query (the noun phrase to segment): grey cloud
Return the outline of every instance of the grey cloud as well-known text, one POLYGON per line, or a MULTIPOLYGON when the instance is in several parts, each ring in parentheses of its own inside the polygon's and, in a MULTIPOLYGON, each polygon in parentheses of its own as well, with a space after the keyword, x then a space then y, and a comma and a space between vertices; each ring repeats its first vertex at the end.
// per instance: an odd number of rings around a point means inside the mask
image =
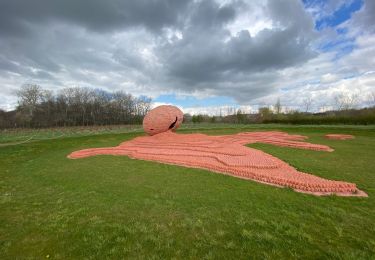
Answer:
POLYGON ((235 18, 237 9, 237 5, 241 5, 243 2, 232 2, 221 7, 218 3, 211 0, 207 0, 205 1, 197 2, 197 4, 191 6, 190 12, 190 16, 188 20, 189 22, 188 26, 190 30, 198 30, 221 27, 224 24, 235 18))
POLYGON ((39 71, 35 73, 36 75, 34 76, 41 79, 54 80, 55 80, 54 76, 50 73, 45 71, 39 71))
POLYGON ((122 49, 117 49, 113 54, 113 59, 123 66, 128 69, 136 70, 140 70, 141 71, 145 69, 145 62, 140 56, 138 52, 134 50, 130 51, 122 49))
POLYGON ((16 72, 18 71, 18 67, 15 63, 10 61, 7 59, 0 56, 0 70, 11 72, 16 72))
POLYGON ((29 23, 42 23, 52 21, 60 20, 71 23, 79 24, 91 30, 95 31, 104 32, 116 30, 122 30, 134 26, 144 26, 152 30, 158 30, 165 26, 176 24, 180 14, 189 5, 189 1, 185 0, 161 0, 157 1, 139 0, 135 1, 129 0, 113 0, 109 1, 95 0, 62 0, 35 0, 31 1, 25 0, 2 0, 0 3, 0 33, 14 34, 15 33, 23 33, 28 30, 24 27, 29 23))
POLYGON ((269 1, 263 9, 276 28, 266 29, 253 36, 245 28, 233 36, 226 26, 237 19, 239 14, 251 11, 257 3, 239 0, 218 2, 213 0, 192 1, 178 0, 166 0, 152 1, 146 0, 128 1, 114 0, 110 1, 96 0, 36 0, 32 1, 22 0, 0 1, 0 75, 9 82, 14 79, 7 72, 15 72, 23 77, 13 84, 20 84, 29 79, 36 83, 40 82, 49 86, 62 87, 67 84, 81 84, 85 86, 115 88, 135 86, 125 91, 140 91, 133 94, 143 94, 178 91, 188 93, 196 91, 233 97, 245 103, 276 90, 280 70, 303 63, 316 55, 311 48, 311 43, 315 38, 314 26, 311 16, 304 10, 301 2, 297 0, 281 1, 269 1), (168 36, 169 32, 182 34, 182 38, 168 36))
MULTIPOLYGON (((246 29, 233 36, 222 26, 217 27, 218 22, 214 22, 223 8, 231 11, 231 15, 221 21, 223 25, 235 16, 236 8, 231 6, 220 6, 212 1, 206 1, 204 9, 204 22, 199 22, 197 26, 193 23, 182 32, 183 39, 170 43, 166 43, 159 51, 159 56, 165 66, 166 72, 173 80, 181 83, 179 87, 186 90, 198 90, 203 88, 201 82, 205 83, 206 88, 215 88, 216 92, 223 94, 218 85, 222 82, 230 82, 226 87, 232 91, 231 96, 235 96, 236 100, 241 100, 244 94, 236 89, 244 85, 248 87, 252 93, 264 93, 273 88, 265 82, 260 87, 252 83, 247 74, 253 75, 266 70, 273 70, 275 74, 277 70, 304 62, 316 55, 311 49, 310 44, 314 37, 313 22, 310 16, 306 14, 301 3, 297 1, 270 1, 267 10, 273 22, 278 24, 281 28, 265 29, 253 37, 246 29)), ((192 12, 192 17, 195 17, 194 21, 200 21, 200 8, 196 13, 192 12)))
POLYGON ((249 75, 243 74, 237 75, 238 81, 231 77, 231 81, 224 82, 220 84, 219 90, 221 95, 234 97, 240 104, 253 104, 252 101, 260 97, 267 95, 276 91, 279 83, 280 76, 278 72, 272 71, 267 72, 262 72, 252 73, 249 75))
POLYGON ((364 5, 360 11, 356 12, 353 16, 353 24, 356 26, 360 27, 360 31, 365 31, 369 33, 375 33, 375 1, 371 0, 365 0, 364 5))
POLYGON ((314 23, 311 16, 307 14, 305 10, 301 1, 295 0, 279 0, 277 1, 269 1, 266 11, 272 20, 274 24, 283 26, 287 28, 293 28, 297 32, 301 32, 308 31, 310 34, 314 26, 314 23))

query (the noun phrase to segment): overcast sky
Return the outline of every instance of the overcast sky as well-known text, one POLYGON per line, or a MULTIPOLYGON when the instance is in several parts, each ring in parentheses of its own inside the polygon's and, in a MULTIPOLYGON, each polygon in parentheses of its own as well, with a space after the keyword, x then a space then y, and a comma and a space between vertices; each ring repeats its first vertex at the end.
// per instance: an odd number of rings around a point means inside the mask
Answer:
POLYGON ((274 104, 279 97, 282 105, 294 108, 302 107, 304 98, 312 98, 314 110, 333 105, 335 96, 341 93, 359 96, 359 106, 365 106, 370 94, 375 91, 375 0, 345 0, 254 0, 250 1, 232 0, 127 0, 0 0, 0 108, 10 110, 16 105, 15 90, 25 83, 38 84, 44 88, 56 91, 65 87, 78 86, 104 89, 111 91, 122 90, 137 95, 147 95, 152 97, 156 105, 166 103, 178 105, 186 112, 217 112, 219 107, 234 106, 250 109, 274 104))

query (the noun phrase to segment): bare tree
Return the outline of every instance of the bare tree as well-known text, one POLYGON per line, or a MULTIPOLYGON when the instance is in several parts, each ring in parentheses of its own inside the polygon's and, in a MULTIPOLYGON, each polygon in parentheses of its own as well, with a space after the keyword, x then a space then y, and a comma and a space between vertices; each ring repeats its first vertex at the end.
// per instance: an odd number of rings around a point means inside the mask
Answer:
POLYGON ((151 99, 149 98, 144 96, 140 96, 136 101, 136 113, 141 116, 145 116, 150 109, 150 107, 151 99))
POLYGON ((313 102, 311 97, 306 97, 308 98, 303 99, 303 107, 305 112, 308 113, 310 110, 312 105, 312 101, 313 102))
POLYGON ((37 104, 41 102, 42 94, 42 90, 40 86, 35 84, 25 84, 16 93, 18 97, 18 103, 20 108, 22 109, 26 109, 28 112, 30 117, 33 117, 35 111, 37 106, 37 104))
POLYGON ((368 102, 370 107, 375 107, 375 91, 371 92, 368 96, 368 102))
MULTIPOLYGON (((13 116, 15 124, 26 126, 35 127, 76 125, 91 125, 140 123, 151 107, 151 98, 145 96, 135 97, 130 94, 120 91, 113 93, 104 90, 76 87, 64 88, 55 95, 50 91, 44 90, 40 87, 36 85, 24 85, 17 93, 19 100, 19 105, 13 116)), ((0 118, 2 123, 7 115, 3 113, 0 118)))
POLYGON ((118 91, 113 94, 113 98, 112 105, 114 109, 115 113, 115 117, 117 121, 126 120, 130 120, 131 116, 131 115, 135 114, 135 108, 136 110, 135 103, 136 103, 132 95, 126 93, 122 91, 118 91))
POLYGON ((269 107, 261 107, 258 109, 258 113, 262 119, 267 119, 272 113, 269 107))
POLYGON ((39 122, 38 123, 41 125, 47 125, 51 123, 56 121, 54 117, 53 117, 55 106, 55 96, 54 96, 52 91, 48 90, 42 90, 41 93, 40 100, 41 100, 39 105, 38 103, 38 111, 36 116, 35 114, 34 120, 39 122))
POLYGON ((63 118, 62 119, 64 123, 64 125, 69 125, 71 120, 68 119, 71 118, 69 113, 72 111, 69 111, 73 108, 74 98, 74 88, 65 88, 61 90, 59 95, 58 98, 60 105, 60 111, 63 110, 64 112, 63 118))
POLYGON ((246 120, 246 116, 241 109, 238 109, 236 113, 236 123, 244 123, 246 120))
POLYGON ((276 114, 280 114, 282 109, 282 104, 281 106, 280 98, 278 98, 276 104, 274 106, 274 110, 276 114))
POLYGON ((336 95, 334 98, 335 105, 337 110, 346 110, 353 109, 356 107, 358 99, 358 95, 356 94, 343 93, 336 95))
POLYGON ((78 87, 74 88, 74 100, 80 114, 81 120, 81 125, 85 125, 86 123, 86 116, 88 108, 92 94, 91 90, 87 88, 81 88, 78 87))
POLYGON ((327 112, 325 111, 329 110, 329 105, 328 107, 326 103, 322 103, 318 110, 320 112, 327 112))

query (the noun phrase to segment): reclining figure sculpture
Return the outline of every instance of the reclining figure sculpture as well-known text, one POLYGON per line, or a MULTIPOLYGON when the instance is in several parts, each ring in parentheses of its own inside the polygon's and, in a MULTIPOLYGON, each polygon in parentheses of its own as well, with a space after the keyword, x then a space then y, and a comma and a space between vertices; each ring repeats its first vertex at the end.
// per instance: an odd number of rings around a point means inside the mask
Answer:
POLYGON ((245 146, 245 144, 256 143, 262 143, 295 148, 329 152, 334 151, 329 146, 309 143, 304 141, 307 137, 299 135, 290 135, 286 133, 274 131, 262 132, 247 132, 230 135, 210 136, 203 134, 178 134, 174 132, 183 121, 183 112, 176 107, 163 105, 152 110, 144 117, 143 127, 148 136, 141 136, 122 143, 118 146, 102 148, 86 149, 71 153, 68 158, 75 159, 99 155, 125 155, 131 158, 158 162, 195 168, 207 169, 211 171, 281 187, 289 187, 298 192, 308 193, 316 195, 324 195, 335 194, 341 196, 367 196, 364 192, 358 189, 355 184, 346 182, 329 180, 306 173, 298 171, 287 163, 262 151, 245 146))

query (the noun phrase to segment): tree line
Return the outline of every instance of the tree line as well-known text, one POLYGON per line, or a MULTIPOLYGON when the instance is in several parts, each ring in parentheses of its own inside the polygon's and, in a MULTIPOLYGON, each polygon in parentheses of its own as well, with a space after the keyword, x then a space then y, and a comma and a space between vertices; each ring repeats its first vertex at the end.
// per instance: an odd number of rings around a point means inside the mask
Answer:
POLYGON ((79 87, 71 87, 60 90, 56 94, 37 85, 33 84, 25 84, 16 93, 18 100, 18 107, 13 111, 6 112, 0 110, 0 128, 23 127, 44 127, 67 126, 105 125, 124 124, 136 124, 141 123, 146 113, 150 110, 151 104, 151 98, 144 96, 136 97, 123 91, 110 92, 100 89, 94 89, 79 87))
POLYGON ((225 116, 210 115, 212 116, 201 114, 196 115, 184 114, 184 122, 199 123, 221 123, 244 124, 272 123, 293 124, 359 124, 364 125, 375 124, 375 91, 368 96, 367 102, 368 106, 360 109, 357 108, 358 95, 346 95, 342 93, 334 97, 334 104, 330 110, 321 109, 324 111, 322 112, 310 112, 313 101, 310 97, 304 100, 302 110, 295 110, 284 107, 279 98, 273 106, 265 106, 259 107, 257 113, 245 113, 240 109, 232 108, 228 108, 228 112, 225 116))
POLYGON ((368 107, 360 109, 339 110, 335 110, 317 113, 301 112, 296 110, 277 113, 268 107, 261 107, 257 113, 250 114, 244 113, 239 109, 235 114, 223 116, 207 115, 200 114, 196 115, 184 114, 184 122, 191 123, 219 123, 242 124, 266 124, 270 123, 293 124, 321 125, 324 124, 349 124, 366 125, 375 124, 375 107, 368 107))
MULTIPOLYGON (((0 128, 27 127, 85 126, 90 125, 140 124, 151 106, 151 99, 145 96, 137 97, 122 91, 110 92, 100 89, 93 89, 77 87, 66 88, 54 93, 37 85, 28 84, 23 86, 16 92, 18 99, 18 105, 15 110, 7 112, 0 110, 0 128)), ((184 114, 184 123, 229 123, 242 124, 265 123, 308 124, 375 124, 375 91, 367 98, 368 107, 356 109, 358 96, 341 94, 335 96, 331 109, 320 109, 325 112, 310 112, 313 102, 312 98, 308 98, 303 101, 302 110, 293 110, 283 106, 279 98, 273 106, 264 106, 259 108, 257 113, 247 113, 234 107, 227 107, 223 117, 221 108, 218 116, 211 116, 202 114, 192 115, 184 114)))

